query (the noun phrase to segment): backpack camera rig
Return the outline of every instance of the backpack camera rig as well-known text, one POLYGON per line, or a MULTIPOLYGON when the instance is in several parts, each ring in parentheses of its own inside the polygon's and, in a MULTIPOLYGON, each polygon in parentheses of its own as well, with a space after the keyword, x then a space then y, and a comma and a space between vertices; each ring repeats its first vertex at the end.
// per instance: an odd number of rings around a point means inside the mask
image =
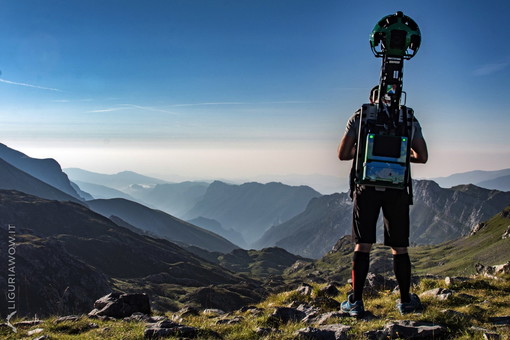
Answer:
POLYGON ((364 104, 361 109, 359 129, 355 162, 355 183, 362 185, 380 187, 403 189, 411 186, 410 173, 410 153, 412 136, 413 110, 400 105, 402 90, 403 62, 412 58, 418 51, 421 41, 420 31, 417 24, 410 18, 399 11, 395 14, 385 16, 375 26, 370 36, 370 45, 375 56, 382 59, 382 64, 378 95, 374 100, 375 104, 364 104))

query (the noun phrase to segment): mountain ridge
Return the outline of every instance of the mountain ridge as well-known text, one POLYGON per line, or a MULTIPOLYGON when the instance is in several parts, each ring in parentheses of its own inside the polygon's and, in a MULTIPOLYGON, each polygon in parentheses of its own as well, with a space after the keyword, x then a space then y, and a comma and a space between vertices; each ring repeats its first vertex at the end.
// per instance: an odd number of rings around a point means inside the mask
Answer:
POLYGON ((196 204, 192 209, 185 214, 184 218, 188 220, 198 217, 203 217, 217 220, 225 229, 233 229, 242 233, 243 237, 249 245, 261 236, 264 231, 273 225, 280 223, 294 216, 303 210, 311 198, 321 196, 321 194, 309 187, 305 186, 293 187, 276 182, 264 184, 253 182, 236 185, 227 184, 219 181, 215 181, 209 185, 203 199, 196 204))
POLYGON ((0 143, 0 158, 14 167, 51 186, 56 188, 64 193, 77 199, 82 201, 82 198, 72 186, 67 175, 62 170, 61 166, 56 160, 51 158, 45 159, 38 159, 30 157, 19 151, 8 147, 7 145, 0 143))
POLYGON ((152 209, 138 203, 124 199, 119 198, 117 199, 99 199, 86 202, 92 210, 108 218, 111 216, 116 216, 135 227, 171 241, 194 245, 212 251, 229 252, 238 247, 229 241, 218 235, 199 227, 186 222, 164 212, 152 209))

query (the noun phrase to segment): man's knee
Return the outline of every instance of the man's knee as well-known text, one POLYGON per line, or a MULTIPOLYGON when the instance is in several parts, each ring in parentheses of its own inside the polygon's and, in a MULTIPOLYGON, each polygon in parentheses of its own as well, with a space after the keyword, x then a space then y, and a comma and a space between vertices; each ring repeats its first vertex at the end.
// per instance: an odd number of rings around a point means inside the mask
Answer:
POLYGON ((406 247, 392 247, 392 254, 395 255, 400 254, 404 254, 408 253, 408 248, 406 247))
POLYGON ((355 251, 363 252, 368 253, 371 251, 372 244, 370 243, 357 243, 355 247, 355 251))

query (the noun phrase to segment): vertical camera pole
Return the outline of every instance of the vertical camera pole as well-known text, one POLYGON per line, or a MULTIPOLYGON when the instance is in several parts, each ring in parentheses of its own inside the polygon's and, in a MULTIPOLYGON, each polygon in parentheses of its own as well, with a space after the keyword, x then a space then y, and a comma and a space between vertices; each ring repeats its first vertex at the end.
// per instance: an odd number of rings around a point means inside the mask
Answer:
POLYGON ((400 12, 383 17, 375 26, 370 36, 370 43, 372 51, 376 57, 382 58, 382 63, 378 95, 376 99, 377 104, 364 104, 361 109, 360 126, 358 136, 355 165, 355 180, 356 184, 379 187, 398 188, 402 189, 410 185, 410 166, 409 162, 410 148, 410 125, 412 121, 412 109, 400 106, 403 84, 403 68, 404 60, 408 60, 415 56, 421 43, 421 36, 419 28, 415 21, 400 12))

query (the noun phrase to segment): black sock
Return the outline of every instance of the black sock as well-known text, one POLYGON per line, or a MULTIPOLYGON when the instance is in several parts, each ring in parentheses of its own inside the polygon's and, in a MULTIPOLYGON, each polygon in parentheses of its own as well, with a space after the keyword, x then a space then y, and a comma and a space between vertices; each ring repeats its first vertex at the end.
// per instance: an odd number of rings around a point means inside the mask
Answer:
POLYGON ((354 292, 353 301, 362 301, 363 290, 365 282, 369 269, 369 258, 370 254, 368 253, 356 251, 354 254, 353 259, 352 280, 352 284, 354 292))
POLYGON ((410 302, 409 295, 410 286, 411 282, 411 264, 410 259, 408 253, 403 254, 399 254, 393 255, 393 260, 394 272, 399 286, 401 298, 401 302, 404 303, 410 302))

